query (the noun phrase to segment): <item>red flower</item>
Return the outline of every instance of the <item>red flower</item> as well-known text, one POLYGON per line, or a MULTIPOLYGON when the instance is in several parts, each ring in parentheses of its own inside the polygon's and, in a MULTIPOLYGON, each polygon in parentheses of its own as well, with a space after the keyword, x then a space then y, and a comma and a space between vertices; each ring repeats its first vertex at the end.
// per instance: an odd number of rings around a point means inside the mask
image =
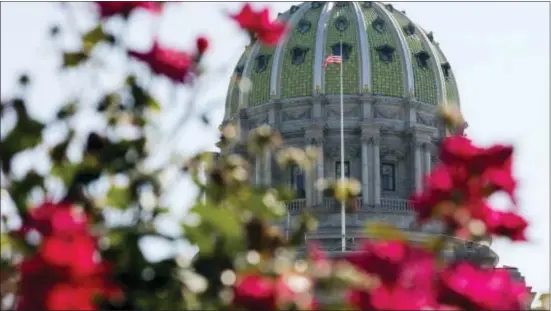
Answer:
POLYGON ((99 7, 101 17, 104 18, 120 14, 124 16, 128 16, 132 11, 136 9, 141 8, 154 13, 160 13, 161 9, 161 5, 159 2, 137 1, 112 1, 114 2, 106 1, 98 1, 94 3, 99 7))
POLYGON ((231 15, 231 18, 238 22, 241 28, 248 31, 252 36, 256 36, 261 42, 267 45, 273 45, 277 44, 286 31, 286 25, 278 21, 271 22, 269 16, 269 10, 266 8, 256 13, 248 3, 244 5, 239 13, 235 15, 231 15))
POLYGON ((525 231, 528 226, 527 221, 521 216, 513 212, 509 211, 496 211, 491 209, 485 212, 484 221, 486 225, 488 232, 496 235, 505 236, 509 238, 514 241, 526 241, 525 231))
POLYGON ((208 49, 209 43, 208 39, 205 37, 198 37, 196 40, 196 45, 198 53, 198 55, 203 55, 206 51, 208 49))
POLYGON ((91 310, 96 309, 94 298, 98 297, 109 298, 119 297, 122 293, 111 278, 111 272, 106 263, 101 261, 97 248, 96 239, 87 232, 87 217, 83 214, 75 214, 75 209, 71 203, 56 204, 50 203, 46 203, 30 211, 25 219, 22 232, 34 229, 42 233, 43 239, 37 251, 34 255, 23 260, 19 267, 21 276, 20 289, 17 305, 17 310, 91 310))
POLYGON ((450 303, 466 310, 520 310, 525 309, 529 297, 529 293, 523 283, 512 279, 508 272, 502 269, 495 269, 485 270, 466 263, 461 263, 450 267, 443 271, 440 276, 439 293, 439 301, 446 303, 450 303))
POLYGON ((294 304, 301 310, 310 310, 314 309, 315 305, 311 291, 312 288, 310 279, 302 275, 292 273, 288 273, 275 278, 259 275, 248 275, 239 280, 234 287, 234 292, 233 305, 242 308, 249 310, 274 310, 294 304))
POLYGON ((402 241, 367 241, 362 247, 360 252, 349 256, 348 260, 362 271, 378 276, 382 282, 380 286, 368 291, 364 289, 351 289, 348 294, 348 303, 362 310, 411 310, 432 309, 437 307, 436 292, 434 280, 436 276, 436 263, 432 255, 425 250, 408 245, 402 241))
POLYGON ((503 215, 492 210, 486 203, 487 198, 496 191, 505 191, 514 200, 516 182, 512 174, 512 156, 513 150, 512 146, 495 145, 488 148, 475 147, 468 138, 460 136, 452 136, 444 140, 441 147, 440 154, 441 164, 436 166, 426 179, 425 189, 420 193, 415 194, 412 199, 413 206, 418 215, 418 221, 423 222, 432 218, 438 218, 446 222, 451 230, 464 233, 469 232, 464 226, 468 225, 471 219, 478 219, 485 223, 490 233, 497 234, 503 234, 514 239, 522 240, 526 223, 520 216, 511 213, 503 215), (507 224, 503 223, 507 219, 507 224))
POLYGON ((192 72, 195 68, 195 63, 194 59, 190 54, 172 49, 164 48, 161 47, 158 42, 155 42, 150 52, 144 53, 133 51, 129 51, 129 55, 134 57, 148 64, 153 72, 159 75, 163 75, 176 82, 186 82, 192 72))
POLYGON ((394 281, 398 276, 401 265, 405 258, 407 250, 407 245, 401 241, 368 241, 363 244, 358 253, 353 253, 346 259, 351 263, 367 273, 379 275, 384 281, 394 281))
POLYGON ((64 233, 86 232, 88 223, 87 215, 72 204, 67 202, 58 203, 46 202, 39 206, 30 210, 24 220, 19 233, 23 235, 27 233, 31 230, 35 230, 44 235, 48 235, 64 233))
POLYGON ((241 307, 252 310, 276 310, 276 297, 274 281, 266 277, 263 277, 259 275, 249 275, 236 284, 234 291, 234 306, 241 307))
POLYGON ((514 200, 514 192, 516 183, 512 175, 512 162, 513 146, 496 145, 486 148, 481 148, 474 146, 468 138, 460 136, 452 136, 443 141, 440 151, 440 159, 444 165, 462 173, 453 177, 460 177, 455 183, 466 183, 465 178, 472 177, 476 177, 477 185, 487 191, 486 195, 501 190, 507 192, 514 200))

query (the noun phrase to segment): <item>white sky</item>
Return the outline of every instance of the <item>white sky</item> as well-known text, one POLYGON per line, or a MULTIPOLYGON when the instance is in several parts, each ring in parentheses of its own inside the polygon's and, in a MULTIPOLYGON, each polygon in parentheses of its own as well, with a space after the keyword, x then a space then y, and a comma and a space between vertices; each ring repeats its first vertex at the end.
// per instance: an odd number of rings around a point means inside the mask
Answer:
MULTIPOLYGON (((512 143, 517 147, 516 168, 515 172, 520 179, 520 202, 523 213, 531 222, 529 233, 532 242, 526 245, 514 244, 502 240, 495 241, 493 247, 500 256, 500 265, 517 266, 537 292, 549 291, 549 3, 519 2, 504 3, 472 2, 426 3, 401 2, 395 4, 396 9, 403 10, 427 31, 432 31, 454 70, 458 82, 463 112, 470 125, 468 133, 477 143, 486 144, 494 142, 512 143)), ((55 3, 12 3, 1 2, 1 96, 13 94, 14 79, 21 70, 31 71, 34 84, 30 98, 34 114, 51 116, 60 100, 64 85, 56 79, 55 71, 57 64, 53 50, 46 40, 48 25, 62 17, 55 3)), ((212 51, 206 60, 209 67, 225 66, 225 70, 212 85, 203 101, 219 100, 219 108, 211 114, 215 123, 222 120, 224 99, 230 74, 247 40, 232 22, 223 17, 225 10, 238 10, 240 3, 195 2, 176 5, 171 5, 159 29, 161 40, 167 44, 187 48, 192 47, 196 34, 207 34, 212 43, 212 51)), ((194 122, 182 133, 177 149, 187 154, 202 148, 212 148, 216 138, 216 132, 194 122)), ((130 45, 144 49, 151 43, 151 25, 146 17, 139 16, 140 20, 129 36, 130 45)), ((294 2, 267 3, 275 14, 291 6, 294 2)), ((195 192, 184 184, 188 191, 179 192, 178 202, 191 200, 195 192)), ((167 102, 166 83, 161 82, 156 88, 163 102, 167 102)), ((186 91, 180 91, 180 99, 186 99, 186 91)), ((171 115, 163 115, 164 120, 171 120, 171 115)))

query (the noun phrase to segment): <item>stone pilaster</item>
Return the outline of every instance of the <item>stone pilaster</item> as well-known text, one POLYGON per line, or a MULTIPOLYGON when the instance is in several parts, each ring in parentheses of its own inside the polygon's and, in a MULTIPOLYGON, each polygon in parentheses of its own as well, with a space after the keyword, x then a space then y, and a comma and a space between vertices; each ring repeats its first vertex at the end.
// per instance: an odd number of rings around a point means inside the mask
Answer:
POLYGON ((372 137, 373 145, 373 164, 374 170, 373 174, 374 180, 373 188, 374 198, 373 202, 376 207, 380 206, 381 200, 381 173, 380 168, 381 170, 380 163, 380 137, 372 137))
POLYGON ((413 171, 412 173, 416 191, 420 191, 423 187, 425 174, 429 172, 431 167, 431 142, 434 136, 436 129, 428 129, 428 128, 419 126, 410 128, 412 152, 414 156, 413 159, 413 171))
POLYGON ((413 142, 414 162, 414 173, 415 189, 416 191, 420 191, 422 190, 423 182, 422 151, 423 147, 423 142, 422 142, 418 140, 414 140, 413 142))
POLYGON ((256 155, 255 158, 255 177, 254 181, 256 185, 260 185, 262 182, 262 157, 263 159, 262 155, 256 155))
POLYGON ((270 186, 272 183, 272 169, 271 164, 272 160, 271 156, 271 152, 269 151, 270 150, 266 151, 263 157, 264 163, 263 172, 264 170, 263 179, 263 184, 266 186, 270 186))
POLYGON ((424 170, 424 174, 426 175, 430 173, 432 164, 431 161, 431 148, 432 150, 430 143, 425 143, 424 145, 423 152, 424 170))
POLYGON ((362 196, 363 205, 371 205, 370 199, 369 190, 369 151, 368 144, 370 144, 370 141, 368 137, 362 137, 361 142, 361 174, 362 196))
POLYGON ((242 144, 246 144, 247 142, 249 126, 249 120, 248 115, 247 108, 241 108, 239 112, 239 116, 238 129, 239 137, 242 144))
POLYGON ((318 205, 323 203, 323 192, 316 189, 315 186, 316 181, 325 177, 324 174, 324 146, 322 138, 315 138, 312 142, 319 150, 318 158, 314 170, 315 170, 314 179, 315 177, 314 184, 314 190, 315 194, 314 199, 314 205, 318 205))
MULTIPOLYGON (((309 188, 311 193, 310 198, 311 205, 318 205, 323 203, 323 193, 315 188, 315 182, 319 179, 324 177, 324 131, 323 120, 316 118, 313 122, 306 127, 305 135, 306 145, 318 148, 319 150, 318 158, 311 171, 308 176, 309 188)), ((314 107, 319 106, 319 101, 314 101, 314 107)), ((318 115, 315 111, 313 115, 318 115)), ((321 110, 319 112, 321 115, 321 110)))
POLYGON ((381 197, 381 187, 380 164, 380 126, 368 119, 364 119, 361 128, 362 145, 361 146, 362 174, 362 196, 368 196, 363 198, 364 203, 372 206, 376 206, 380 205, 381 197))

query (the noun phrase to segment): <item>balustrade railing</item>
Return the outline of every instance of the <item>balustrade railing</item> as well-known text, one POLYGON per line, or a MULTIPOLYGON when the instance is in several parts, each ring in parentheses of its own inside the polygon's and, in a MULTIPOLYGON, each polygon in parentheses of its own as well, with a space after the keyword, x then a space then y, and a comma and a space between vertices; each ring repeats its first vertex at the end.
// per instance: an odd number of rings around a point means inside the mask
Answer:
MULTIPOLYGON (((361 197, 356 197, 356 204, 357 210, 381 211, 398 212, 406 212, 411 210, 411 206, 408 200, 404 199, 392 198, 381 198, 381 202, 380 206, 376 207, 371 206, 364 204, 361 197)), ((287 202, 287 207, 289 212, 293 213, 305 208, 306 204, 306 199, 297 199, 287 202)), ((335 211, 340 209, 340 203, 333 198, 324 198, 323 202, 319 208, 326 210, 335 210, 335 211)))
POLYGON ((286 203, 288 208, 289 212, 294 213, 292 212, 297 212, 300 210, 305 208, 306 204, 306 199, 296 199, 286 203))

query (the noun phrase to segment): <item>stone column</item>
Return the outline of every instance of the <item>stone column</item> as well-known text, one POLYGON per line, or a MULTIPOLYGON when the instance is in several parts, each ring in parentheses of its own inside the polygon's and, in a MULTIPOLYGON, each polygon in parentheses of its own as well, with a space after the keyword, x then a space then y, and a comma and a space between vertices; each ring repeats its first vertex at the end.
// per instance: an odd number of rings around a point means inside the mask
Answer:
POLYGON ((271 168, 272 170, 271 163, 271 153, 270 151, 266 151, 263 158, 264 162, 264 176, 263 174, 264 180, 264 185, 266 186, 270 186, 272 182, 272 174, 271 168))
POLYGON ((255 183, 256 185, 260 185, 262 182, 261 178, 262 174, 262 156, 260 155, 256 155, 255 158, 255 183))
POLYGON ((431 147, 429 143, 426 143, 424 146, 424 171, 425 175, 429 174, 431 170, 431 147))
POLYGON ((422 189, 423 178, 422 163, 422 143, 416 140, 414 140, 414 170, 415 190, 417 191, 421 191, 422 189))
MULTIPOLYGON (((318 141, 317 148, 319 148, 319 152, 316 170, 316 180, 322 179, 325 177, 324 174, 324 148, 323 141, 324 140, 320 139, 318 141)), ((323 191, 316 189, 314 184, 314 190, 316 193, 316 205, 320 205, 323 204, 323 191)))
POLYGON ((239 134, 240 141, 244 144, 247 142, 249 126, 247 109, 245 108, 241 108, 239 112, 238 132, 239 134))
POLYGON ((313 175, 314 171, 313 167, 309 167, 304 171, 305 177, 305 187, 306 205, 307 207, 311 207, 314 203, 313 192, 313 175))
POLYGON ((362 195, 362 205, 370 205, 369 188, 369 167, 368 144, 368 137, 362 137, 361 144, 361 173, 362 195))
POLYGON ((374 195, 373 202, 375 206, 379 206, 381 202, 381 183, 380 160, 380 151, 379 153, 380 145, 380 138, 376 136, 373 140, 373 160, 374 166, 373 164, 374 186, 374 192, 373 190, 374 195))

